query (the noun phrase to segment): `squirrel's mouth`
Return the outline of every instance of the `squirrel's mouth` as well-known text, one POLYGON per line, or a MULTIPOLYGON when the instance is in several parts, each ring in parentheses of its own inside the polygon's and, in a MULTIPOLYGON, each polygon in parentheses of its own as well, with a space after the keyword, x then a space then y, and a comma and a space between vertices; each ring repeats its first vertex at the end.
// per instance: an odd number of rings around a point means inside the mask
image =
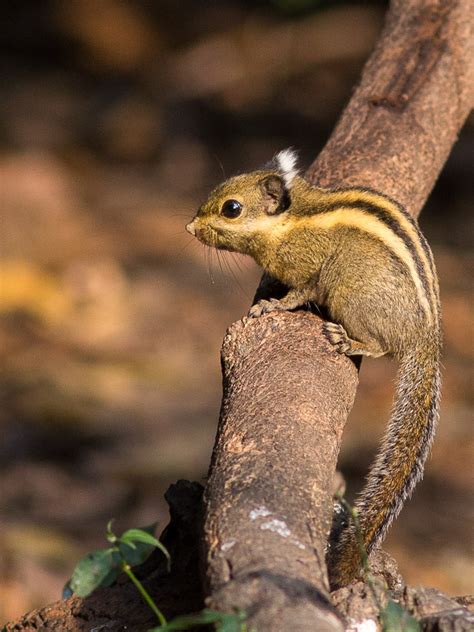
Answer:
POLYGON ((219 243, 219 236, 217 231, 209 225, 200 223, 197 218, 196 218, 186 225, 186 230, 192 235, 196 237, 200 241, 205 244, 209 246, 218 248, 220 244, 219 243))
POLYGON ((185 226, 186 231, 191 234, 191 235, 196 236, 196 233, 195 220, 193 220, 185 226))

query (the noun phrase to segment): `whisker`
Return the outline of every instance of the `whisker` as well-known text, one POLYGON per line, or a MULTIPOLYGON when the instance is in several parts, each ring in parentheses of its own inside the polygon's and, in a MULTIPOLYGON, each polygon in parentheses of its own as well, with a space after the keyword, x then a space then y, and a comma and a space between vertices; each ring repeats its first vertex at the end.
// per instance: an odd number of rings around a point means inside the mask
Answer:
POLYGON ((221 253, 220 252, 217 248, 216 250, 217 260, 219 265, 220 271, 222 276, 225 276, 224 271, 222 265, 221 253))
POLYGON ((226 176, 224 168, 222 163, 217 155, 213 153, 212 155, 218 164, 222 172, 222 174, 225 181, 227 179, 226 176))
POLYGON ((188 248, 191 243, 195 242, 195 241, 194 237, 190 236, 187 242, 177 253, 178 256, 182 255, 184 251, 188 248))
POLYGON ((209 246, 207 249, 206 247, 206 254, 208 273, 211 284, 215 284, 214 276, 213 276, 211 264, 212 250, 209 246))
POLYGON ((232 272, 230 268, 229 263, 227 256, 227 252, 223 251, 225 252, 222 252, 222 255, 225 267, 228 273, 231 274, 232 272))
POLYGON ((233 261, 241 273, 243 272, 243 270, 240 263, 238 255, 235 254, 237 253, 231 252, 229 250, 229 254, 230 254, 233 261))
MULTIPOLYGON (((228 259, 227 256, 224 256, 224 260, 228 270, 232 278, 246 298, 249 299, 249 295, 248 294, 241 284, 235 272, 232 268, 228 259)), ((226 252, 225 255, 230 254, 232 254, 226 252)), ((235 262, 234 258, 232 260, 235 262)))
POLYGON ((307 304, 308 309, 311 311, 316 312, 319 316, 323 316, 320 308, 318 304, 313 302, 314 301, 308 301, 307 304))
POLYGON ((183 236, 183 233, 185 237, 189 236, 189 234, 184 228, 180 230, 175 232, 169 233, 169 235, 170 237, 183 236))

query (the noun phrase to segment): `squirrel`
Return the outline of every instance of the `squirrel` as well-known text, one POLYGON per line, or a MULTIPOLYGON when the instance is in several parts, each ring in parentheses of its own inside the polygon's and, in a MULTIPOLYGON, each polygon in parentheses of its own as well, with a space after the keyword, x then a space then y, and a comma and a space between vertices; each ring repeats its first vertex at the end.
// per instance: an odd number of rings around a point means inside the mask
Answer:
MULTIPOLYGON (((289 290, 281 299, 262 299, 251 307, 249 317, 255 317, 277 310, 293 310, 310 302, 323 307, 331 320, 323 324, 323 334, 340 354, 377 357, 387 354, 399 361, 395 400, 386 432, 363 489, 355 503, 364 546, 367 553, 381 541, 422 475, 437 423, 439 406, 441 334, 438 280, 432 253, 417 224, 400 204, 384 194, 364 188, 326 189, 316 188, 298 174, 296 153, 285 149, 261 170, 232 177, 215 188, 186 229, 206 245, 252 256, 264 271, 264 278, 276 279, 289 290)), ((329 556, 329 576, 332 589, 347 585, 359 575, 361 564, 360 548, 353 524, 346 524, 329 556)))

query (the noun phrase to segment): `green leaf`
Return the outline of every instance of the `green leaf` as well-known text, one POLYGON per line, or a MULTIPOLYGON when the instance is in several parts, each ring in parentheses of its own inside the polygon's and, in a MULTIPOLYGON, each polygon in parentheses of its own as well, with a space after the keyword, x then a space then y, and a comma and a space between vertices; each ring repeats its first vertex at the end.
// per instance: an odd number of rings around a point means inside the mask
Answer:
POLYGON ((421 632, 421 628, 417 620, 413 617, 399 604, 389 599, 387 606, 381 611, 380 615, 383 632, 421 632))
POLYGON ((220 632, 241 632, 243 625, 243 623, 237 615, 223 615, 221 622, 217 626, 217 630, 220 632))
POLYGON ((158 540, 158 544, 157 547, 164 555, 166 559, 167 571, 170 572, 171 570, 171 557, 168 551, 164 545, 160 542, 158 540))
POLYGON ((149 525, 142 527, 138 530, 143 531, 144 531, 150 534, 150 535, 154 535, 158 524, 158 522, 154 522, 149 525))
POLYGON ((116 535, 112 532, 112 526, 115 519, 112 518, 108 523, 107 526, 107 532, 106 536, 108 541, 112 543, 115 543, 117 539, 116 535))
POLYGON ((115 548, 112 548, 104 550, 100 550, 90 553, 80 560, 76 566, 70 581, 70 589, 77 595, 81 597, 86 597, 94 591, 97 587, 105 585, 110 585, 116 578, 120 572, 120 558, 115 548))
POLYGON ((71 588, 70 584, 71 580, 69 579, 64 586, 61 595, 61 599, 65 600, 69 598, 74 594, 71 588))
POLYGON ((218 632, 243 632, 248 629, 245 623, 247 617, 244 611, 240 611, 234 614, 223 614, 221 620, 217 625, 218 632))
POLYGON ((121 567, 117 568, 116 569, 115 567, 110 570, 109 574, 104 577, 100 585, 103 587, 107 587, 112 585, 115 581, 122 570, 121 567))
POLYGON ((241 612, 234 614, 227 614, 207 609, 199 613, 179 616, 164 625, 153 628, 147 632, 174 632, 188 630, 198 626, 206 626, 212 624, 217 624, 217 630, 220 632, 241 632, 243 623, 246 617, 245 613, 241 612))
POLYGON ((140 542, 149 544, 158 547, 160 543, 157 538, 152 535, 141 529, 133 528, 135 529, 130 529, 123 533, 120 537, 120 541, 125 542, 140 542))
POLYGON ((153 548, 158 548, 165 556, 167 560, 167 570, 170 571, 171 561, 170 555, 165 546, 152 534, 156 527, 156 523, 142 529, 129 529, 119 538, 119 542, 136 549, 134 552, 130 552, 125 549, 120 548, 121 551, 128 563, 133 566, 143 562, 151 552, 153 548))
POLYGON ((140 543, 135 544, 123 543, 118 539, 117 545, 122 557, 131 567, 136 566, 144 562, 150 555, 154 547, 152 546, 140 543))

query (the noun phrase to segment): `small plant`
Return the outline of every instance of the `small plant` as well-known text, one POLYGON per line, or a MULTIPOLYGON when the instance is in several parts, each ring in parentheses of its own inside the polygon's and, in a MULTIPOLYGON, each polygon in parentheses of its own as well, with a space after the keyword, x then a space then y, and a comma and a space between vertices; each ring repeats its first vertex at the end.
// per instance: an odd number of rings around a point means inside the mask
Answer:
POLYGON ((245 622, 246 616, 242 611, 232 614, 227 614, 207 609, 199 613, 179 616, 169 623, 143 585, 133 572, 132 567, 143 563, 155 548, 159 549, 166 558, 168 573, 171 567, 171 559, 169 553, 165 547, 154 535, 157 523, 141 528, 135 528, 125 531, 121 536, 117 536, 112 530, 112 520, 107 525, 107 539, 111 545, 107 548, 91 552, 78 562, 64 592, 66 596, 71 591, 80 597, 87 597, 97 588, 110 586, 117 578, 121 572, 126 573, 161 624, 148 632, 172 632, 191 629, 195 627, 215 624, 218 632, 250 632, 245 622))
POLYGON ((112 520, 107 524, 107 540, 113 545, 108 548, 89 553, 77 564, 69 583, 70 588, 77 596, 86 597, 100 586, 110 586, 117 578, 121 572, 125 572, 137 588, 147 604, 155 614, 162 625, 167 623, 165 618, 131 568, 142 563, 146 560, 154 548, 160 549, 167 559, 167 566, 169 572, 171 562, 169 553, 162 543, 153 535, 156 527, 156 523, 146 527, 130 529, 119 536, 115 535, 112 530, 112 520))
POLYGON ((214 623, 218 632, 252 632, 247 627, 245 622, 246 616, 244 612, 240 611, 235 614, 228 614, 222 613, 209 609, 205 609, 199 613, 179 616, 168 623, 152 629, 148 632, 171 632, 189 630, 199 626, 206 626, 214 623))
POLYGON ((348 503, 341 494, 338 499, 346 510, 352 519, 362 564, 363 573, 365 582, 367 583, 377 605, 382 626, 382 632, 421 632, 420 626, 417 620, 413 617, 398 603, 391 598, 389 591, 385 591, 387 600, 386 606, 383 606, 379 598, 374 578, 371 572, 369 558, 364 543, 359 520, 357 509, 348 503))

